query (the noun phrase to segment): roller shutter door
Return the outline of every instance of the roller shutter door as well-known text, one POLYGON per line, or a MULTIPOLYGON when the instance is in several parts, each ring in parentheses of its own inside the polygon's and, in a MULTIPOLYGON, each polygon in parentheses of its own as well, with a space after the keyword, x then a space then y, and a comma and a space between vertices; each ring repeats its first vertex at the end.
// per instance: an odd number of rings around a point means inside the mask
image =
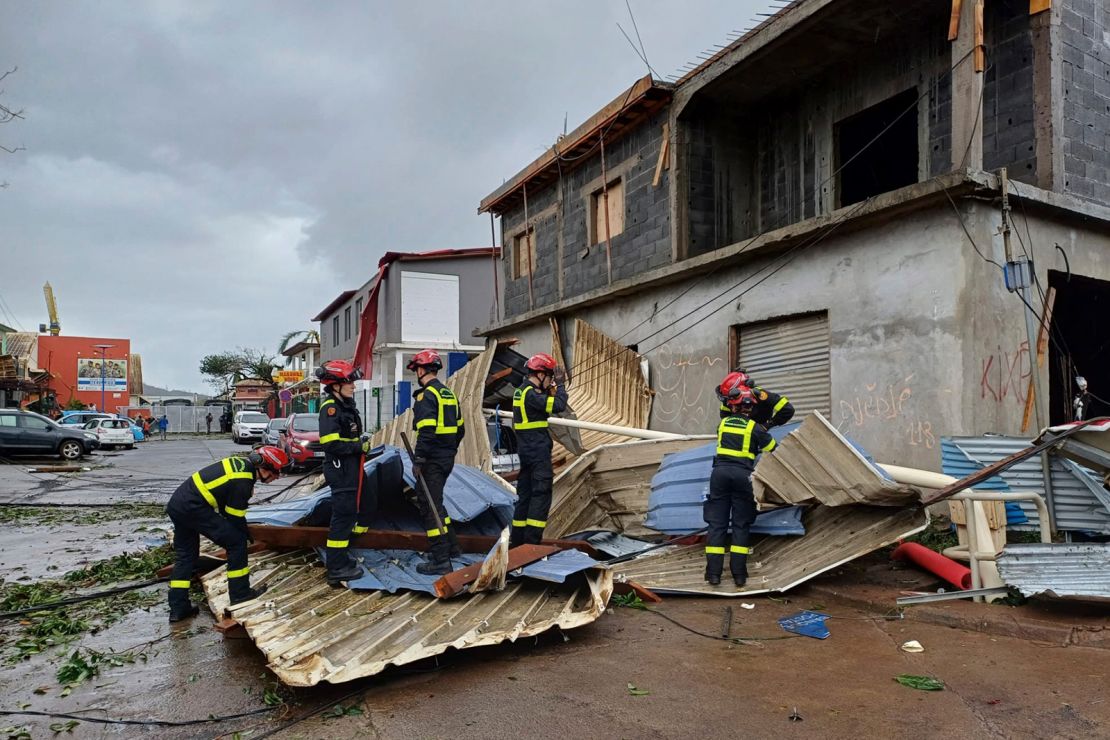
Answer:
POLYGON ((740 327, 738 344, 739 366, 745 369, 762 388, 787 396, 796 410, 796 420, 814 410, 819 410, 825 417, 830 417, 830 366, 828 321, 827 314, 822 314, 764 322, 740 327))

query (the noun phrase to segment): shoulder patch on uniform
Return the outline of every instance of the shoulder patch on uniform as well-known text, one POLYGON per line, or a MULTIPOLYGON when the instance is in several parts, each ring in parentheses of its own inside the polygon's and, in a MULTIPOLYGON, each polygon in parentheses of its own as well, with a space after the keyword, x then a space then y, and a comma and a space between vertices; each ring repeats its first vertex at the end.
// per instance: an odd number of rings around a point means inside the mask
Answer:
POLYGON ((766 400, 768 399, 768 395, 766 391, 762 390, 760 390, 759 395, 759 400, 766 400))
POLYGON ((418 401, 422 401, 424 397, 424 392, 418 392, 420 393, 416 394, 415 399, 418 401))
POLYGON ((328 416, 333 416, 336 414, 336 410, 334 406, 330 406, 329 408, 328 406, 327 412, 328 416))

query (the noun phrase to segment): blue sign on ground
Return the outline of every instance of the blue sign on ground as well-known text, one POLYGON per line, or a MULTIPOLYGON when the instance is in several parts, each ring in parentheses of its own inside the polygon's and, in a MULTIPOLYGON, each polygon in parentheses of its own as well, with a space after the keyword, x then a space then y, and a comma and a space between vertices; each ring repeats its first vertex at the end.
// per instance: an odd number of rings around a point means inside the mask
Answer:
POLYGON ((831 635, 825 622, 829 615, 810 611, 802 611, 795 614, 778 619, 778 623, 786 631, 818 639, 825 639, 831 635))

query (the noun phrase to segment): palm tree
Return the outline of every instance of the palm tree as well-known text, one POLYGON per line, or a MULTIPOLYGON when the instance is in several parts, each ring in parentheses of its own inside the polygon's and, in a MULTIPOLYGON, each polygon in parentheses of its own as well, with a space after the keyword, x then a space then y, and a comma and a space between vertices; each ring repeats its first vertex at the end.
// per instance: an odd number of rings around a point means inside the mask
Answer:
MULTIPOLYGON (((278 348, 278 353, 283 354, 289 346, 293 346, 301 341, 320 344, 320 336, 318 331, 314 329, 307 330, 295 330, 285 334, 282 338, 278 348)), ((293 358, 287 357, 285 363, 288 367, 292 362, 293 358)))

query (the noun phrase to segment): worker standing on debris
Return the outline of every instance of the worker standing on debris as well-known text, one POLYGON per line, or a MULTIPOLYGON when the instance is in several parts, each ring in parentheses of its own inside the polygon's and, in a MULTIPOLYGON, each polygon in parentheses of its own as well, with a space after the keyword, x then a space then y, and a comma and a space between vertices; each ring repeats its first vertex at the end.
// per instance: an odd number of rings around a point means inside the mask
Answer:
MULTIPOLYGON (((749 375, 741 368, 737 368, 725 378, 739 377, 741 384, 750 389, 755 397, 756 404, 751 417, 756 423, 768 429, 788 423, 794 417, 795 409, 786 397, 772 392, 757 386, 749 375)), ((721 418, 725 418, 732 413, 726 404, 722 403, 720 410, 721 418)))
POLYGON ((368 531, 374 502, 363 496, 365 454, 369 448, 369 437, 363 434, 362 421, 354 398, 355 382, 363 376, 361 370, 345 360, 331 360, 316 369, 315 374, 326 390, 326 397, 319 409, 319 433, 325 456, 323 467, 325 480, 331 489, 331 519, 326 544, 327 581, 333 586, 361 577, 364 573, 349 553, 350 536, 368 531))
POLYGON ((267 483, 277 478, 290 462, 287 454, 278 447, 264 446, 252 451, 247 457, 230 457, 203 468, 181 484, 170 497, 166 510, 174 526, 173 541, 175 559, 169 585, 169 622, 176 622, 196 615, 199 609, 190 602, 189 590, 199 554, 199 536, 203 535, 226 550, 229 600, 232 605, 256 598, 265 591, 265 587, 250 588, 247 549, 249 537, 245 515, 256 480, 267 483))
POLYGON ((718 425, 717 446, 710 481, 709 495, 704 505, 703 515, 708 528, 706 544, 707 567, 704 578, 711 586, 720 584, 729 526, 731 522, 730 569, 737 587, 742 587, 747 579, 746 559, 751 552, 749 544, 750 528, 756 517, 756 507, 751 479, 758 453, 773 451, 776 443, 769 433, 753 420, 752 415, 757 405, 755 394, 737 378, 738 373, 730 373, 717 388, 718 399, 731 411, 718 425))
POLYGON ((548 417, 566 410, 567 394, 564 388, 565 375, 550 355, 541 353, 530 357, 525 366, 528 371, 527 382, 514 392, 513 407, 513 428, 516 435, 520 466, 517 482, 517 500, 514 511, 510 546, 541 543, 551 503, 553 474, 552 455, 553 445, 549 430, 548 417))
POLYGON ((451 571, 450 558, 460 554, 454 529, 443 502, 444 488, 453 468, 457 451, 465 435, 465 426, 457 398, 436 376, 443 366, 439 355, 435 350, 427 349, 416 354, 406 367, 416 375, 419 386, 414 392, 413 427, 417 434, 414 452, 414 477, 422 477, 438 513, 438 519, 423 495, 417 495, 416 500, 429 541, 429 556, 426 562, 417 566, 417 571, 424 575, 445 574, 451 571))

